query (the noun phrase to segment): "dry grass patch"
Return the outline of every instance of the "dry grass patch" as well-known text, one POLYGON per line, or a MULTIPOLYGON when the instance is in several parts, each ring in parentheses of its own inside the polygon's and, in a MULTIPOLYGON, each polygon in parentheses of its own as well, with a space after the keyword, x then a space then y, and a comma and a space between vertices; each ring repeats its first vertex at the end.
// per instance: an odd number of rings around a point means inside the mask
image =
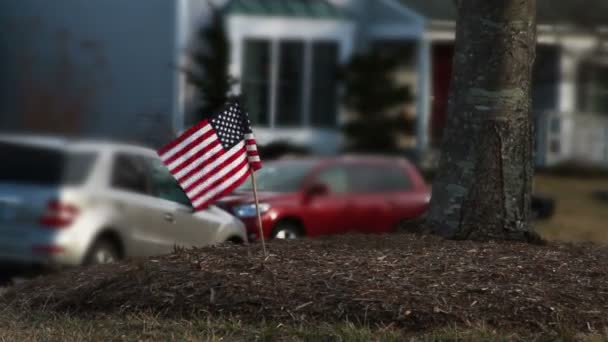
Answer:
POLYGON ((593 193, 600 190, 608 191, 608 178, 580 178, 540 175, 535 178, 535 191, 553 196, 558 201, 554 217, 547 221, 535 224, 542 236, 550 240, 569 241, 591 241, 601 243, 608 243, 608 202, 601 202, 593 197, 593 193))

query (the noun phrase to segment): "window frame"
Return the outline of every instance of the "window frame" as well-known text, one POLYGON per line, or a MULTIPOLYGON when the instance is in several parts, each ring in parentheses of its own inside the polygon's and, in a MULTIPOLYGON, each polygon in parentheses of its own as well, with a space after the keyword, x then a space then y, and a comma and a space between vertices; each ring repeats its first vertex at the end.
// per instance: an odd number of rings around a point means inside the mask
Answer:
POLYGON ((247 57, 247 47, 250 42, 261 42, 268 43, 270 66, 268 81, 263 83, 268 87, 266 105, 268 112, 265 122, 253 122, 254 126, 270 128, 292 128, 296 127, 317 128, 335 128, 339 121, 339 85, 336 81, 333 111, 333 118, 331 124, 316 124, 313 120, 313 79, 315 46, 327 44, 333 44, 335 51, 335 68, 338 69, 342 63, 342 57, 344 53, 342 43, 339 39, 331 38, 317 38, 313 39, 284 37, 253 37, 245 36, 240 43, 242 47, 240 72, 241 78, 241 89, 246 88, 245 84, 257 83, 253 81, 245 80, 247 65, 244 61, 247 57), (279 124, 279 101, 281 82, 280 77, 282 52, 281 46, 286 43, 301 43, 303 50, 299 90, 300 110, 300 117, 291 124, 279 124))

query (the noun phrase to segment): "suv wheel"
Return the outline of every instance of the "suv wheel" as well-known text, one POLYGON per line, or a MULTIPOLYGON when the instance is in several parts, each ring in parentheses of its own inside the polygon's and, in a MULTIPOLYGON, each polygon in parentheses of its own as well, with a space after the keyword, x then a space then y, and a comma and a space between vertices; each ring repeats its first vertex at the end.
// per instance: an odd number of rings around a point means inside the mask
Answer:
POLYGON ((105 264, 114 262, 120 260, 120 255, 117 246, 113 242, 106 239, 101 239, 94 243, 89 251, 87 256, 85 260, 85 265, 90 265, 105 264))

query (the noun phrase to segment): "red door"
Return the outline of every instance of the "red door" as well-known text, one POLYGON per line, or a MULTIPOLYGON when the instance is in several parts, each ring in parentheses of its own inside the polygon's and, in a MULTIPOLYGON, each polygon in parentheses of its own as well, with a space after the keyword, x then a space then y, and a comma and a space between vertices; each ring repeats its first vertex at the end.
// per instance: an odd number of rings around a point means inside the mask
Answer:
POLYGON ((400 221, 415 217, 419 210, 421 200, 424 201, 424 194, 416 192, 414 182, 409 176, 407 171, 396 163, 388 162, 370 162, 350 166, 348 172, 353 191, 351 195, 352 217, 354 221, 354 226, 357 231, 363 233, 386 233, 394 231, 400 221))
POLYGON ((339 234, 347 232, 351 229, 353 222, 349 212, 351 208, 351 197, 349 193, 349 189, 348 176, 345 168, 341 166, 336 165, 329 166, 321 170, 312 179, 308 184, 325 184, 329 190, 329 193, 315 196, 305 203, 306 209, 306 216, 304 219, 309 236, 325 235, 332 234, 339 234))
POLYGON ((431 124, 431 139, 433 144, 437 144, 441 141, 447 115, 448 105, 448 97, 452 71, 452 61, 454 53, 453 45, 449 44, 438 44, 433 46, 432 50, 433 66, 432 64, 433 76, 433 83, 432 88, 433 94, 431 124))
POLYGON ((351 205, 353 214, 356 218, 353 229, 360 233, 383 233, 391 231, 397 221, 394 219, 395 213, 393 206, 392 196, 389 194, 365 192, 357 192, 353 197, 351 205))

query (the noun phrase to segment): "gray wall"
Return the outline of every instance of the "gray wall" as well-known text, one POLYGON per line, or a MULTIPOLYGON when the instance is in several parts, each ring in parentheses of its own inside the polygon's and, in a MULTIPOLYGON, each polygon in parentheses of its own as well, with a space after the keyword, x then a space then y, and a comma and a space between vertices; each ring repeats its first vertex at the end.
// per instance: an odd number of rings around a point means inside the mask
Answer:
POLYGON ((176 0, 108 0, 98 1, 76 0, 1 0, 0 5, 0 97, 0 130, 31 130, 40 126, 48 127, 51 132, 131 139, 154 143, 159 136, 169 132, 174 109, 176 65, 176 9, 176 0), (80 121, 70 126, 66 126, 65 121, 80 121), (78 119, 74 119, 72 112, 79 112, 78 119))

